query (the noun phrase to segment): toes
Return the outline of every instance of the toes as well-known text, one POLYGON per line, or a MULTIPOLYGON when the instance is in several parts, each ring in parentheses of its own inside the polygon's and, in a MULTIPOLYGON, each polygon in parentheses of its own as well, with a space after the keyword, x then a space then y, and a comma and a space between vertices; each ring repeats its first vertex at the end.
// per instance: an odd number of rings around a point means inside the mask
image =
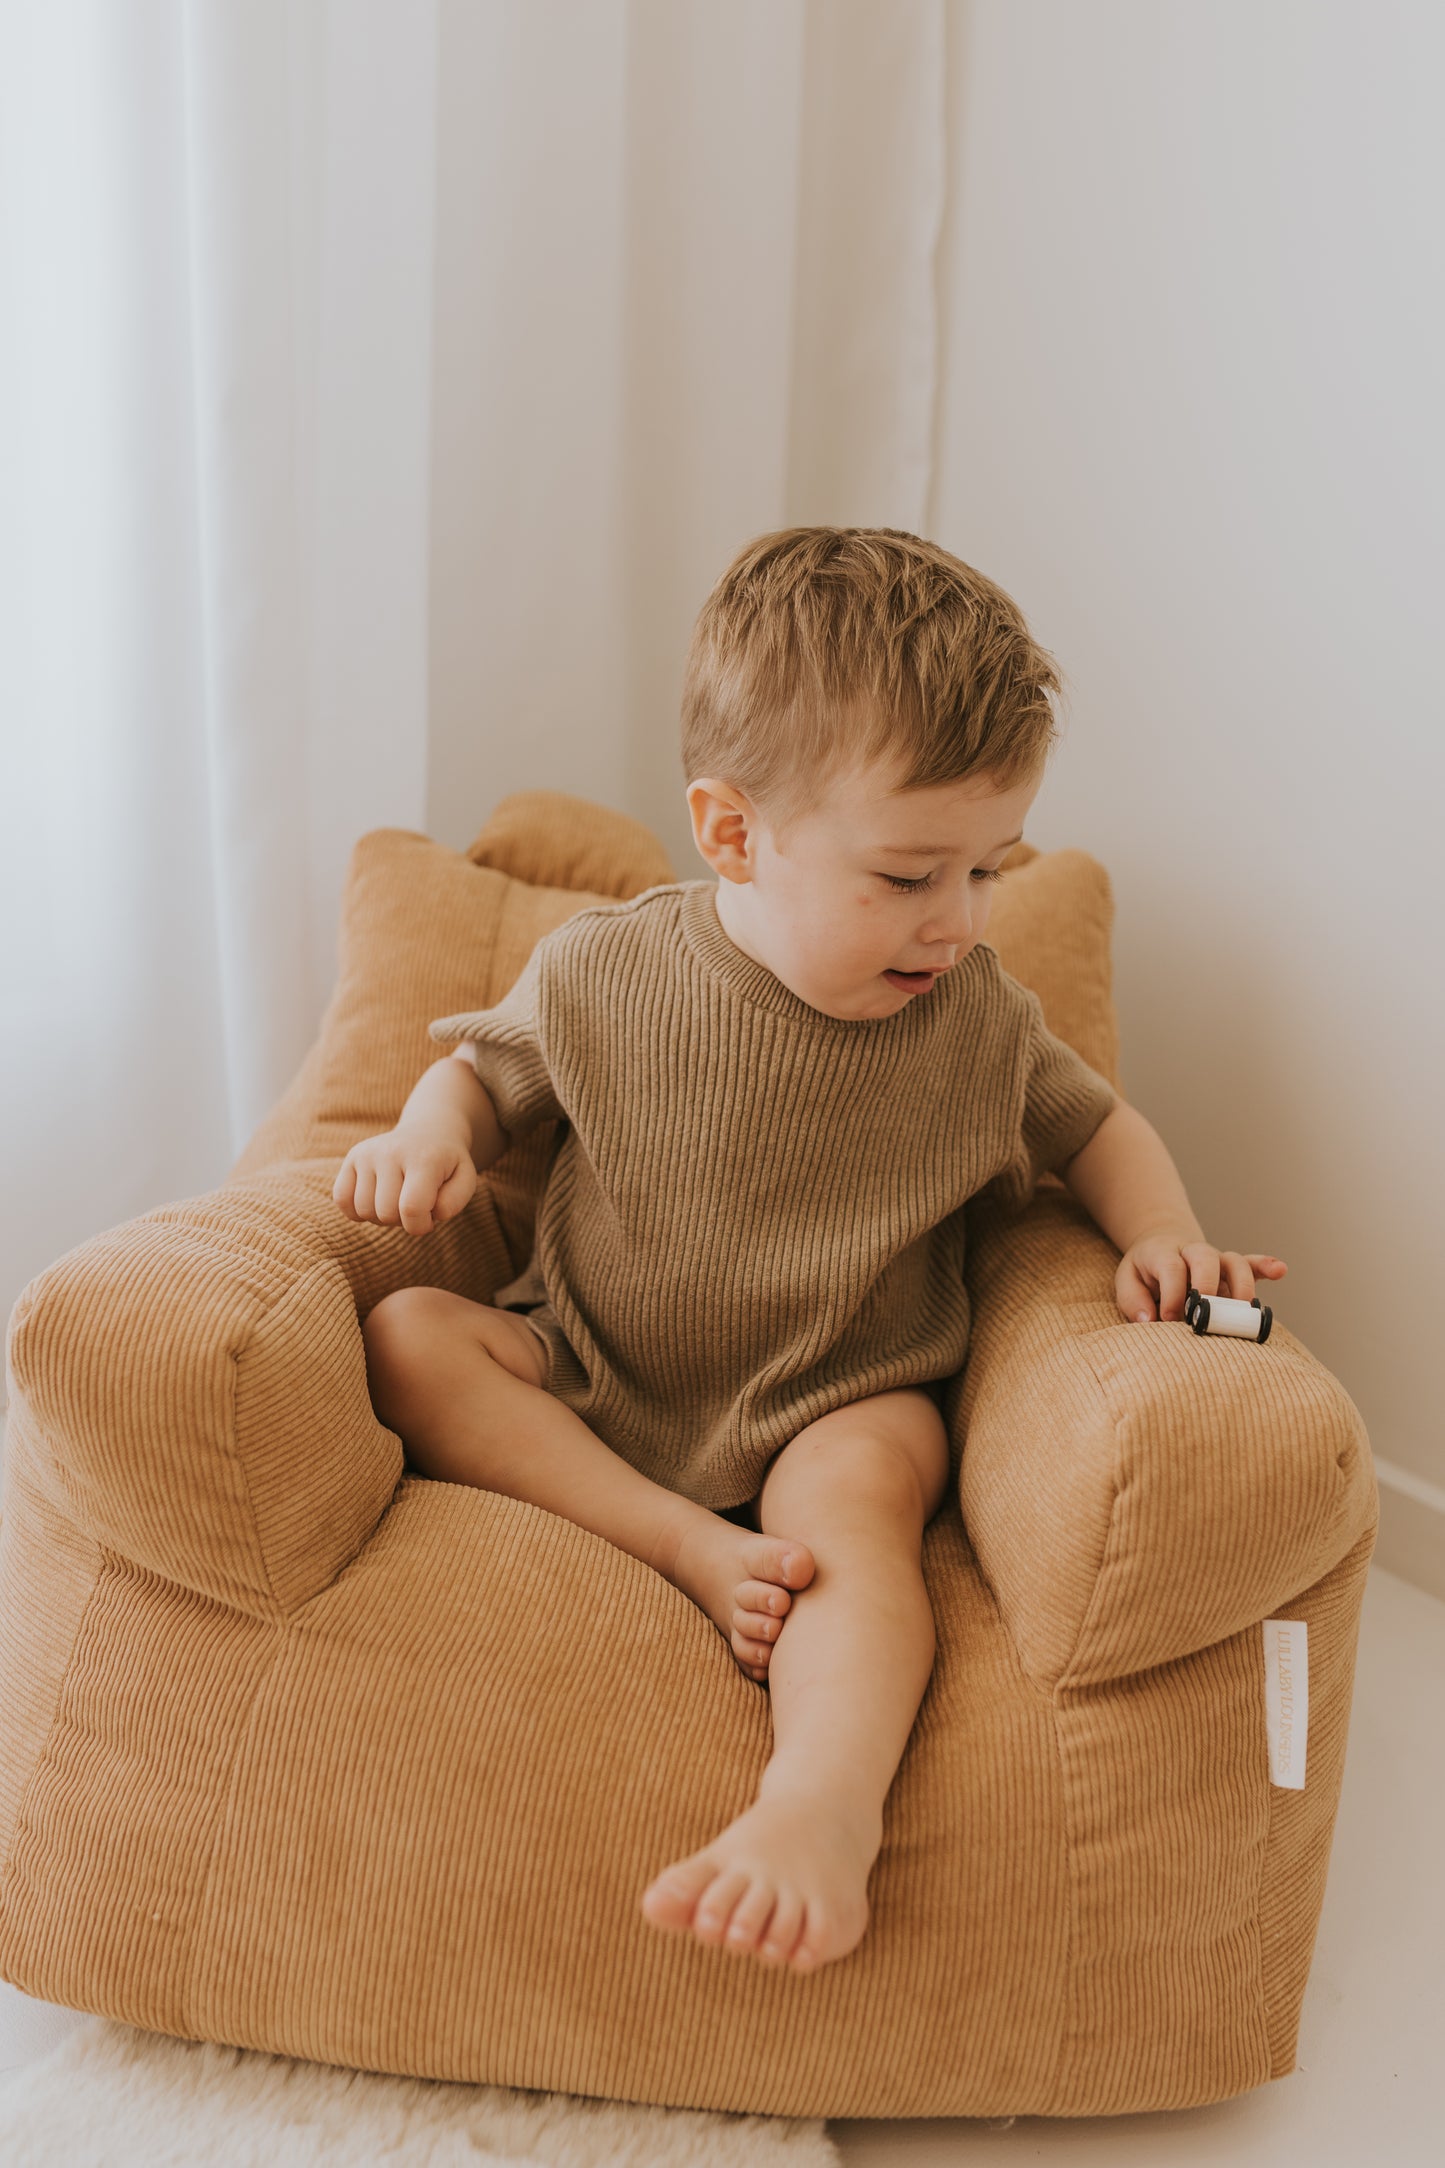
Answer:
POLYGON ((794 1539, 760 1538, 749 1556, 756 1577, 794 1589, 802 1587, 812 1578, 815 1569, 812 1554, 808 1547, 794 1539))
POLYGON ((800 1973, 806 1973, 816 1969, 819 1959, 816 1953, 809 1943, 806 1929, 789 1960, 789 1968, 800 1973))
POLYGON ((735 1631, 731 1636, 731 1645, 735 1658, 746 1668, 766 1670, 771 1654, 771 1648, 769 1644, 752 1640, 735 1631))
POLYGON ((801 1973, 815 1970, 833 1954, 832 1946, 835 1940, 827 1920, 823 1918, 816 1903, 805 1904, 805 1915, 802 1928, 789 1960, 790 1969, 801 1973))
POLYGON ((801 1972, 814 1971, 845 1955, 856 1946, 866 1928, 867 1920, 866 1904, 860 1917, 854 1917, 849 1908, 822 1915, 814 1904, 808 1903, 805 1927, 789 1961, 792 1969, 801 1972))
POLYGON ((775 1908, 762 1936, 758 1951, 759 1960, 770 1966, 782 1965, 791 1957, 798 1941, 805 1909, 802 1897, 792 1890, 784 1889, 779 1892, 775 1908))
POLYGON ((769 1881, 754 1879, 743 1893, 730 1918, 725 1937, 726 1946, 746 1952, 755 1948, 775 1906, 776 1892, 769 1881))
POLYGON ((751 1580, 740 1584, 736 1592, 736 1600, 740 1608, 765 1615, 781 1618, 786 1612, 792 1601, 790 1591, 776 1583, 751 1580))
POLYGON ((721 1942, 733 1909, 750 1884, 752 1877, 748 1870, 733 1868, 715 1874, 710 1887, 705 1890, 694 1911, 692 1923, 694 1933, 704 1942, 715 1943, 721 1942))
POLYGON ((813 1556, 807 1546, 796 1542, 789 1542, 784 1549, 779 1563, 783 1581, 789 1589, 798 1589, 803 1587, 813 1578, 815 1567, 813 1556))
POLYGON ((716 1863, 705 1855, 677 1862, 665 1869, 644 1892, 641 1901, 644 1914, 651 1922, 660 1926, 681 1928, 689 1925, 697 1899, 717 1872, 716 1863))
POLYGON ((781 1620, 768 1614, 739 1608, 734 1611, 732 1622, 733 1629, 751 1640, 771 1643, 781 1631, 781 1620))

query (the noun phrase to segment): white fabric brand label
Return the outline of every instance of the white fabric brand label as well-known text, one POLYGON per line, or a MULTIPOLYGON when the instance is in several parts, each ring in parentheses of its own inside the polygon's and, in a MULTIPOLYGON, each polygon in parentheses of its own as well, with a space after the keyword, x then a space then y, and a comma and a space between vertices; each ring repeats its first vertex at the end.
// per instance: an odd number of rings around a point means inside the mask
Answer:
POLYGON ((1269 1618, 1263 1622, 1265 1669, 1265 1705, 1271 1782, 1279 1788, 1304 1789, 1308 1719, 1308 1627, 1305 1622, 1269 1618))

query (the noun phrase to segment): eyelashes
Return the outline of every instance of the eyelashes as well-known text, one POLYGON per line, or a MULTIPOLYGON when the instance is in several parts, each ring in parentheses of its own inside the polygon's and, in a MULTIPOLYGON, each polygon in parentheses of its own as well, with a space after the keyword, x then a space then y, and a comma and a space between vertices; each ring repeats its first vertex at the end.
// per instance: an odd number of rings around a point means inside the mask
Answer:
MULTIPOLYGON (((884 873, 883 878, 897 891, 907 893, 918 893, 933 886, 936 878, 933 874, 919 879, 907 880, 884 873)), ((1001 881, 1004 877, 1002 869, 989 870, 975 869, 970 878, 977 881, 1001 881)))

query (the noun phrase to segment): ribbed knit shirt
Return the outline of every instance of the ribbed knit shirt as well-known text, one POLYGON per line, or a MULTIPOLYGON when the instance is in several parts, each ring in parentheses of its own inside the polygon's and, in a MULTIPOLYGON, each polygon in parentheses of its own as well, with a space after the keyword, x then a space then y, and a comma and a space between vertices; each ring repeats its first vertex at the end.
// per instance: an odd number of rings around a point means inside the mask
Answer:
POLYGON ((1072 1157, 1119 1101, 1111 1084, 1046 1027, 1040 1002, 983 942, 896 1013, 840 1020, 811 1005, 730 939, 717 912, 713 879, 656 885, 626 901, 584 908, 540 938, 514 986, 496 1006, 432 1021, 432 1039, 465 1042, 508 1138, 557 1122, 528 1270, 493 1295, 496 1306, 528 1312, 547 1340, 546 1385, 609 1446, 653 1480, 714 1509, 755 1497, 770 1459, 806 1425, 837 1406, 896 1387, 946 1379, 965 1363, 971 1312, 963 1275, 966 1201, 987 1189, 1015 1211, 1030 1201, 1040 1175, 1072 1157))

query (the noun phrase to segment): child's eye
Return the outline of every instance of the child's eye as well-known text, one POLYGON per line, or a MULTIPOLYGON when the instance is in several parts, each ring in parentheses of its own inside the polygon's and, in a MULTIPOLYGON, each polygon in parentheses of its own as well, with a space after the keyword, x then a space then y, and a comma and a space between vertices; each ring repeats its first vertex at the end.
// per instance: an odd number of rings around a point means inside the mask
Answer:
MULTIPOLYGON (((909 880, 884 874, 883 878, 896 890, 909 893, 919 892, 933 886, 936 877, 932 874, 919 879, 909 880)), ((978 881, 998 881, 1004 877, 1002 869, 974 869, 971 878, 978 881)))

